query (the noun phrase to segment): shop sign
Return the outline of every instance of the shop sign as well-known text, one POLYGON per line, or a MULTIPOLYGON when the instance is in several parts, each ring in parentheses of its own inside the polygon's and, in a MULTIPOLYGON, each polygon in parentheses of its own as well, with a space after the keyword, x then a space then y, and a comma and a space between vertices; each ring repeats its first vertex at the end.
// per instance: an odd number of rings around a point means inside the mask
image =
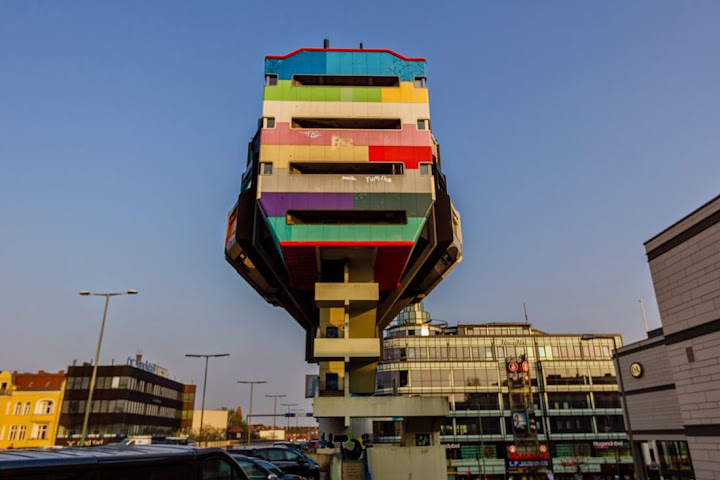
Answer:
POLYGON ((444 448, 447 449, 459 449, 460 447, 460 443, 449 443, 447 444, 443 444, 444 448))
POLYGON ((632 377, 637 378, 638 378, 642 377, 644 372, 642 364, 638 362, 633 362, 630 366, 630 372, 632 377))
POLYGON ((622 447, 624 442, 620 441, 593 441, 593 448, 597 450, 602 450, 609 449, 615 447, 622 447))
POLYGON ((519 460, 518 461, 512 460, 508 460, 508 468, 535 467, 548 467, 548 461, 531 461, 527 460, 523 461, 519 460))
POLYGON ((509 453, 508 458, 511 460, 548 460, 548 456, 547 453, 539 452, 541 453, 509 453))

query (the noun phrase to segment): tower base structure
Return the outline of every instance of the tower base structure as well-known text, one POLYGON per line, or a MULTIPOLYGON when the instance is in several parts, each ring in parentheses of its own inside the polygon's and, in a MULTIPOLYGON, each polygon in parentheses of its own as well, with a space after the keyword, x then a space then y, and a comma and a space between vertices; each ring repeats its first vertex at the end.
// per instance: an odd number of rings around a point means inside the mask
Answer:
POLYGON ((357 269, 357 263, 347 261, 344 268, 344 282, 315 283, 315 302, 319 312, 320 320, 313 351, 320 368, 319 395, 313 400, 313 415, 318 420, 321 433, 328 438, 345 438, 349 439, 372 438, 373 432, 372 420, 376 418, 403 419, 399 445, 380 445, 366 450, 368 466, 373 479, 422 478, 445 478, 445 450, 440 443, 441 422, 449 415, 449 403, 447 397, 375 396, 377 363, 381 357, 381 330, 377 327, 376 314, 378 298, 378 284, 371 281, 363 281, 362 268, 357 269))

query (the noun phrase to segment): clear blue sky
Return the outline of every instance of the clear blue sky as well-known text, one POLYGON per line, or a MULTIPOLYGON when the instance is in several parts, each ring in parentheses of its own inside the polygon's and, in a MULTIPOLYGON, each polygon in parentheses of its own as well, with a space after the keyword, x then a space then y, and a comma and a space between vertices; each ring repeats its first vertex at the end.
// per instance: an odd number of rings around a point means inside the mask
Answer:
POLYGON ((320 45, 326 36, 334 47, 390 48, 404 55, 427 57, 433 129, 441 144, 450 191, 462 216, 465 260, 426 302, 431 313, 450 322, 521 321, 524 301, 537 328, 549 331, 613 331, 633 342, 643 335, 638 299, 645 298, 651 327, 660 325, 642 243, 717 194, 720 189, 720 3, 712 1, 502 2, 309 2, 45 1, 17 0, 0 4, 0 370, 56 370, 93 357, 103 300, 77 296, 78 290, 140 290, 140 295, 112 300, 101 361, 123 362, 141 348, 147 359, 165 366, 180 381, 202 381, 202 362, 183 358, 186 352, 230 352, 232 357, 212 362, 207 406, 247 404, 248 390, 234 382, 239 379, 265 379, 271 383, 256 389, 257 411, 272 409, 258 400, 265 394, 288 394, 286 401, 310 406, 302 397, 303 375, 316 369, 303 363, 303 331, 281 310, 267 305, 223 260, 225 216, 237 196, 247 145, 260 115, 264 56, 320 45))

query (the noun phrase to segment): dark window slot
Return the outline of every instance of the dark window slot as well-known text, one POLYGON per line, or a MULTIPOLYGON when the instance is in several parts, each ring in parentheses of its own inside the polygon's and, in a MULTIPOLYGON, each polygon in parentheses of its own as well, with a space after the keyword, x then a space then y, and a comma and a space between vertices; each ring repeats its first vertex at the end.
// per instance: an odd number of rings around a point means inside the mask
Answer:
POLYGON ((292 128, 329 129, 368 129, 397 130, 402 128, 401 119, 367 118, 292 118, 292 128))
POLYGON ((370 87, 396 87, 400 86, 399 77, 393 76, 366 76, 344 75, 293 75, 293 85, 302 86, 331 86, 370 87))
POLYGON ((407 224, 407 215, 405 211, 395 210, 288 210, 286 214, 286 222, 288 225, 309 224, 316 224, 330 225, 334 224, 355 225, 402 225, 407 224))
POLYGON ((404 173, 404 165, 401 163, 379 162, 291 162, 289 165, 291 173, 298 174, 327 174, 350 175, 400 175, 404 173))

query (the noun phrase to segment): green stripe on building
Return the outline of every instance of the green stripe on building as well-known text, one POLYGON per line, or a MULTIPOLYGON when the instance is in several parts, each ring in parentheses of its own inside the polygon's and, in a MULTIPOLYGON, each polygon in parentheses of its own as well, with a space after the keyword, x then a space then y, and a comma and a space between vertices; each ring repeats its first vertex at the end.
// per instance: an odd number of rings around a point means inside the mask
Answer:
POLYGON ((317 101, 340 102, 382 102, 382 93, 380 88, 372 87, 334 87, 312 86, 292 86, 291 80, 279 80, 277 86, 266 86, 264 90, 264 101, 317 101))

